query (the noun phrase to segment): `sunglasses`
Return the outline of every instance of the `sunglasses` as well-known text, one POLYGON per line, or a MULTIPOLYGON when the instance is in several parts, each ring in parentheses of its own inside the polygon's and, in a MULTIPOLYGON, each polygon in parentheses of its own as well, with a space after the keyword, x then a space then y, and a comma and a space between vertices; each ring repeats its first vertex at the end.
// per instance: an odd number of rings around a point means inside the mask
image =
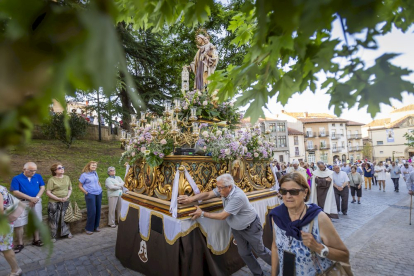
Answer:
POLYGON ((57 170, 64 169, 64 167, 57 167, 57 170))
POLYGON ((288 193, 293 196, 295 196, 299 195, 300 192, 305 190, 303 189, 289 189, 291 190, 284 189, 280 189, 279 192, 282 195, 287 195, 287 193, 288 193))

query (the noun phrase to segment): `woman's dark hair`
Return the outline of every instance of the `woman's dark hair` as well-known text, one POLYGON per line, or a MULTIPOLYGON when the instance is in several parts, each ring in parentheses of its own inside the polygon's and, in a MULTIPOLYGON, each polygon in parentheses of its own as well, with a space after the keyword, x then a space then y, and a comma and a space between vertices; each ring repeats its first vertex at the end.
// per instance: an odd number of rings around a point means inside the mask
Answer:
POLYGON ((353 165, 352 167, 351 165, 351 169, 355 169, 353 170, 357 171, 357 166, 353 165))
POLYGON ((310 195, 310 191, 309 186, 306 179, 299 173, 298 173, 295 172, 286 174, 281 178, 280 183, 280 188, 282 188, 283 183, 291 181, 295 182, 297 184, 307 191, 305 199, 305 201, 306 203, 309 199, 310 195))
POLYGON ((56 163, 54 164, 50 167, 50 168, 52 175, 52 176, 56 176, 56 171, 59 165, 62 166, 62 164, 60 163, 56 163))

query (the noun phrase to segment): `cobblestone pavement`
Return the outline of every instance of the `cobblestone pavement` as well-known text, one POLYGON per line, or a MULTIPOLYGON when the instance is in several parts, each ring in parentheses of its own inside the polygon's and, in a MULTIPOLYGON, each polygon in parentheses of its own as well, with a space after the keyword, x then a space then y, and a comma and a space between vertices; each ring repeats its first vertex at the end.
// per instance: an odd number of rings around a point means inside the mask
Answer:
MULTIPOLYGON (((372 190, 363 190, 361 205, 349 203, 348 216, 340 215, 340 219, 334 221, 334 225, 350 251, 352 268, 356 276, 385 275, 414 275, 414 255, 412 251, 414 244, 412 237, 414 232, 414 225, 408 225, 409 219, 409 198, 404 181, 400 181, 400 193, 394 193, 392 183, 389 178, 386 183, 386 192, 379 191, 377 186, 373 186, 372 190)), ((106 228, 99 233, 95 233, 90 236, 83 234, 75 235, 72 240, 63 239, 57 241, 54 245, 54 251, 48 263, 46 263, 47 252, 43 249, 28 245, 24 248, 22 252, 16 255, 18 261, 26 275, 143 275, 124 268, 114 256, 114 249, 116 237, 116 229, 106 228)), ((4 259, 0 256, 0 276, 8 275, 9 267, 4 259)), ((252 275, 246 266, 232 275, 234 276, 252 275)), ((259 259, 264 271, 265 275, 270 275, 270 266, 259 259)))

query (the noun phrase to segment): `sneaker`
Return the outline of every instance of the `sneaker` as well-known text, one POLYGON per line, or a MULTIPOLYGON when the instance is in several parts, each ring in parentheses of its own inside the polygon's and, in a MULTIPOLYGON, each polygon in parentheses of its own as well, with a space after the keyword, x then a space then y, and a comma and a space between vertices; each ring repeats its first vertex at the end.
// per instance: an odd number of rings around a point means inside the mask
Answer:
POLYGON ((361 204, 360 200, 359 202, 358 200, 358 204, 361 204))
POLYGON ((95 232, 100 232, 101 231, 99 227, 95 229, 95 232))
POLYGON ((345 212, 343 212, 343 215, 347 215, 347 213, 345 212))
POLYGON ((382 191, 385 192, 385 189, 382 191))
POLYGON ((88 235, 92 235, 93 233, 94 232, 88 231, 86 229, 86 234, 88 235))
POLYGON ((22 275, 22 270, 20 267, 16 272, 12 272, 8 275, 11 276, 15 276, 22 275))
POLYGON ((399 192, 399 190, 395 191, 398 192, 399 192))
POLYGON ((116 228, 116 225, 109 225, 109 227, 114 228, 116 228))
POLYGON ((73 237, 73 235, 72 234, 68 234, 67 238, 70 239, 74 238, 73 237))
POLYGON ((351 203, 355 203, 356 201, 357 200, 352 200, 351 203))

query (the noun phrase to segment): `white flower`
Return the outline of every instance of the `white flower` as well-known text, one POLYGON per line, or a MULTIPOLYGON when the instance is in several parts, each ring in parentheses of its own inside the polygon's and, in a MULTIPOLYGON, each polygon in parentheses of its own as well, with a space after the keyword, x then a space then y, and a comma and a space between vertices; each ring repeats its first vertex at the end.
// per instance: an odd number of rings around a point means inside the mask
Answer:
POLYGON ((205 107, 208 103, 208 101, 206 99, 204 102, 203 100, 203 104, 205 107))
POLYGON ((202 92, 198 91, 197 90, 197 95, 200 96, 202 95, 202 92))
POLYGON ((183 109, 186 110, 188 109, 188 105, 186 105, 188 104, 184 105, 183 109))
POLYGON ((222 135, 222 131, 218 130, 216 132, 217 137, 218 136, 222 135))
POLYGON ((144 154, 147 155, 151 154, 150 153, 150 150, 145 150, 144 154))
POLYGON ((217 97, 213 97, 212 100, 214 101, 218 101, 220 99, 217 97))
POLYGON ((146 151, 146 147, 142 147, 141 150, 142 154, 143 153, 146 151))
POLYGON ((226 155, 230 155, 230 149, 225 149, 225 153, 226 155))
POLYGON ((208 137, 209 135, 207 131, 205 131, 201 134, 205 137, 208 137))
POLYGON ((163 139, 159 142, 163 145, 167 144, 167 141, 164 139, 163 139))
POLYGON ((255 159, 256 158, 260 155, 256 152, 254 154, 255 159))
POLYGON ((229 105, 231 106, 229 107, 233 107, 234 105, 235 104, 231 102, 229 105))
POLYGON ((136 153, 135 152, 134 150, 131 154, 132 157, 134 157, 136 153))
POLYGON ((260 146, 264 145, 263 144, 263 143, 260 139, 258 142, 259 147, 260 146))

